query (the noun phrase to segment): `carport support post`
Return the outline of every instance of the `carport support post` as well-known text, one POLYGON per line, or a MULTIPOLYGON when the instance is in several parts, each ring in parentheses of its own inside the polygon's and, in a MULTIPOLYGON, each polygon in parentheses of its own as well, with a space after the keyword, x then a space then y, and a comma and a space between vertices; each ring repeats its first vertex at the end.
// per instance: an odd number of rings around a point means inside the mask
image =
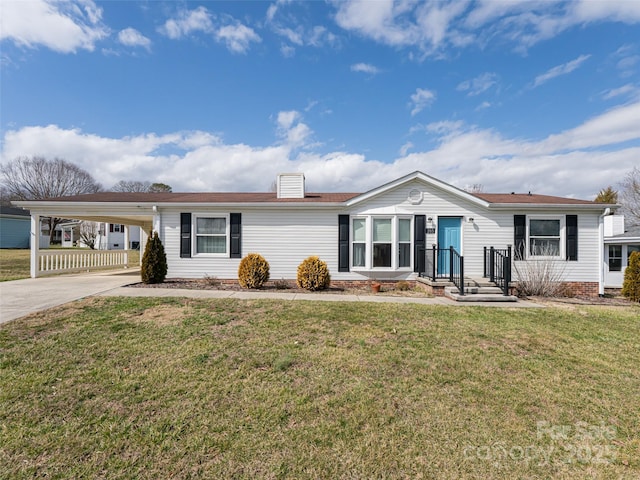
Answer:
POLYGON ((40 216, 32 213, 31 216, 31 229, 30 236, 31 234, 30 251, 30 274, 32 278, 36 278, 38 275, 39 249, 40 249, 40 216))
POLYGON ((125 268, 128 268, 128 254, 130 242, 129 240, 130 236, 130 226, 128 225, 124 225, 124 260, 125 268))

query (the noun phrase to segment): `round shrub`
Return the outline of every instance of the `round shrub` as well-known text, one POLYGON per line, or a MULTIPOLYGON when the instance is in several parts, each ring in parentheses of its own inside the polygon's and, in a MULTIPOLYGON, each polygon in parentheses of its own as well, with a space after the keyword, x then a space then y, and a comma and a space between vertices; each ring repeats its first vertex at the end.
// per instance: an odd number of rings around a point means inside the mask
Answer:
POLYGON ((327 264, 316 256, 307 257, 298 267, 297 272, 297 285, 302 288, 312 291, 322 290, 327 288, 330 284, 330 276, 327 264))
POLYGON ((635 302, 640 302, 640 252, 632 252, 629 258, 629 263, 625 271, 624 278, 623 287, 621 292, 623 296, 635 302))
POLYGON ((154 284, 164 282, 167 272, 167 263, 165 251, 163 246, 156 231, 149 239, 146 245, 141 264, 141 278, 144 284, 154 284))
POLYGON ((250 253, 240 261, 238 272, 238 279, 241 286, 245 288, 257 289, 263 286, 269 279, 269 264, 260 254, 254 253, 250 253))

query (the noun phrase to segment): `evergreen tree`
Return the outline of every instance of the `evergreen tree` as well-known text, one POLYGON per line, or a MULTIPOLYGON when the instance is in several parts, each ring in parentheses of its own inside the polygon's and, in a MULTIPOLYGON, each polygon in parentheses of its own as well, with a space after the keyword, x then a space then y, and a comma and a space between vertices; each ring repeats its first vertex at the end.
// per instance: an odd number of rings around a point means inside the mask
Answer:
POLYGON ((167 272, 167 263, 165 251, 157 232, 154 232, 153 236, 148 241, 142 258, 141 275, 142 281, 146 284, 150 284, 161 283, 165 280, 167 272))
POLYGON ((622 295, 636 302, 640 302, 640 252, 633 252, 630 256, 628 265, 625 271, 622 291, 622 295))
POLYGON ((613 204, 618 203, 618 192, 612 188, 612 185, 600 190, 594 201, 598 203, 613 204))

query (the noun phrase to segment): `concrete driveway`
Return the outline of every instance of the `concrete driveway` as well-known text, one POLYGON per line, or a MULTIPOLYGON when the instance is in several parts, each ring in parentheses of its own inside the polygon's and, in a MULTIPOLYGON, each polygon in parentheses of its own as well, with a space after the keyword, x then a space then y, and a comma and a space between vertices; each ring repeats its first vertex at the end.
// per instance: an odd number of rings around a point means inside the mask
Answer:
POLYGON ((123 271, 74 274, 18 280, 0 283, 0 324, 16 319, 34 312, 43 310, 85 297, 102 293, 140 280, 139 268, 123 271))

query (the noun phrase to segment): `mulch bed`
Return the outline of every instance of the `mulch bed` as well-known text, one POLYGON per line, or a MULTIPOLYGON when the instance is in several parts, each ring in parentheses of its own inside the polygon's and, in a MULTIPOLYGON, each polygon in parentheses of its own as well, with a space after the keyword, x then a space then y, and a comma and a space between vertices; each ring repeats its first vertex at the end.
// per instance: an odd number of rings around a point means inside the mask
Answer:
MULTIPOLYGON (((171 278, 160 284, 146 284, 139 282, 128 286, 134 288, 155 288, 230 291, 247 291, 236 282, 218 282, 202 279, 171 278)), ((543 303, 556 303, 576 305, 630 306, 634 303, 622 297, 607 296, 601 297, 557 297, 553 298, 533 297, 526 299, 543 303)), ((292 293, 338 294, 365 295, 375 295, 367 285, 360 288, 352 288, 330 287, 325 290, 314 292, 299 288, 293 284, 289 284, 287 288, 277 285, 273 282, 269 282, 264 286, 256 291, 292 293)), ((387 296, 424 297, 429 295, 420 290, 392 290, 383 286, 379 294, 387 296)))
MULTIPOLYGON (((129 287, 138 288, 157 288, 180 289, 204 290, 227 291, 248 291, 236 282, 229 283, 225 282, 212 282, 205 279, 195 279, 171 278, 160 284, 145 284, 141 282, 129 285, 129 287)), ((364 286, 360 288, 344 288, 331 286, 325 290, 314 292, 299 288, 295 284, 291 283, 286 287, 277 285, 275 282, 269 282, 261 288, 252 291, 276 292, 285 293, 301 293, 328 294, 374 295, 370 286, 364 286)), ((430 296, 425 292, 421 290, 394 290, 383 286, 380 291, 381 295, 390 296, 423 297, 430 296)))

